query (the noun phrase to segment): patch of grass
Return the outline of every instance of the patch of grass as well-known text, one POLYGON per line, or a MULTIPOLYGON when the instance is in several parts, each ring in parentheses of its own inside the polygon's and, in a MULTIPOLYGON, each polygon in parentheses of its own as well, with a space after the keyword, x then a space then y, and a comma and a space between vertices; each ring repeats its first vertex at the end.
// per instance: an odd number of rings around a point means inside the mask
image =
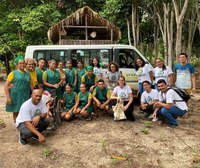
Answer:
POLYGON ((149 130, 150 129, 146 128, 142 131, 144 134, 149 134, 149 130))
POLYGON ((153 126, 153 122, 151 121, 145 121, 144 123, 147 128, 151 128, 153 126))
POLYGON ((50 153, 50 150, 46 148, 43 150, 43 155, 45 158, 49 157, 50 153))
POLYGON ((107 144, 105 139, 101 139, 100 141, 101 147, 102 145, 102 150, 107 154, 106 144, 107 146, 107 144))

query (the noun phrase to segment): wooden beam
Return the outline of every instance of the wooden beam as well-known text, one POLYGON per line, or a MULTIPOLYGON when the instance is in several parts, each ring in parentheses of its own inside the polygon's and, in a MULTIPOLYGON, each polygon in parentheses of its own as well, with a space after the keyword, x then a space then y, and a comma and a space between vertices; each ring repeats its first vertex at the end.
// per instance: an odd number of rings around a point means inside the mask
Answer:
MULTIPOLYGON (((86 26, 74 26, 68 25, 70 26, 64 26, 62 27, 71 28, 86 28, 86 26)), ((87 26, 87 28, 105 28, 103 29, 108 28, 110 27, 106 26, 108 27, 104 26, 87 26)))
POLYGON ((111 41, 113 45, 113 29, 111 29, 111 41))

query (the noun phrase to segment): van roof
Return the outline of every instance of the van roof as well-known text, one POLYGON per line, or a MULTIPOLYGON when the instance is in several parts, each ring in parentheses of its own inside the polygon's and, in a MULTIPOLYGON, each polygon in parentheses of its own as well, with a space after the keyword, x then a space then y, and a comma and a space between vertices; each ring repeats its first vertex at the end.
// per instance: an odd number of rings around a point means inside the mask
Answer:
POLYGON ((101 48, 112 48, 116 47, 116 48, 120 47, 121 48, 125 48, 129 47, 130 48, 134 48, 134 49, 136 48, 131 45, 115 44, 105 44, 103 45, 35 45, 27 46, 27 49, 52 49, 52 50, 55 49, 78 49, 76 48, 81 49, 91 49, 91 48, 95 49, 98 48, 96 49, 101 48))

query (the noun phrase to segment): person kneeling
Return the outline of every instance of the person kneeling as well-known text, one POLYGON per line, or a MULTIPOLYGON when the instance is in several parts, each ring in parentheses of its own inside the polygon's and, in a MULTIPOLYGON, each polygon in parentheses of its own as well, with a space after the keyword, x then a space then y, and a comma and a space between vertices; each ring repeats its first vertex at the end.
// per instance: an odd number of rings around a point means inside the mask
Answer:
POLYGON ((40 142, 45 142, 45 137, 40 133, 43 131, 48 127, 50 123, 46 116, 48 109, 47 111, 46 103, 42 100, 42 93, 39 89, 35 89, 32 93, 31 98, 27 100, 27 101, 23 103, 20 109, 19 114, 16 120, 16 128, 19 130, 20 134, 19 139, 19 143, 24 145, 27 144, 27 139, 31 138, 31 137, 35 138, 40 142))
POLYGON ((107 89, 109 88, 105 87, 105 85, 104 80, 100 79, 98 82, 98 87, 95 88, 93 92, 93 98, 94 102, 93 102, 95 109, 96 114, 98 114, 98 110, 107 112, 108 113, 110 109, 109 107, 110 97, 110 90, 107 89))
MULTIPOLYGON (((151 119, 153 118, 153 115, 152 115, 154 111, 154 104, 159 100, 158 95, 158 91, 154 89, 151 89, 151 85, 149 81, 144 81, 142 84, 143 87, 145 91, 142 93, 141 98, 141 110, 147 113, 147 115, 146 116, 151 119)), ((156 117, 154 120, 155 122, 156 117)))
POLYGON ((125 78, 124 76, 120 76, 118 82, 118 86, 114 88, 112 95, 111 93, 111 98, 110 98, 112 101, 112 105, 115 105, 117 101, 116 100, 116 99, 122 102, 123 102, 124 108, 123 110, 125 115, 128 120, 135 121, 135 118, 133 114, 134 107, 133 102, 133 98, 132 91, 130 87, 131 86, 126 85, 125 78), (115 99, 115 101, 112 100, 115 99))
POLYGON ((61 114, 61 118, 64 119, 68 120, 72 119, 75 115, 73 112, 75 105, 75 104, 77 100, 77 96, 76 92, 73 91, 73 87, 72 85, 68 83, 66 86, 66 91, 64 93, 63 97, 64 101, 63 102, 65 105, 65 107, 62 113, 61 114))
POLYGON ((158 116, 159 117, 161 116, 165 118, 167 121, 170 127, 174 127, 173 128, 178 126, 177 120, 177 117, 185 115, 185 114, 188 110, 188 107, 185 101, 172 89, 168 89, 166 82, 162 79, 161 79, 157 82, 158 86, 159 91, 160 89, 159 96, 159 101, 155 103, 155 106, 157 106, 154 112, 154 117, 158 116))
POLYGON ((85 84, 81 84, 80 87, 80 91, 82 92, 79 92, 77 100, 74 108, 74 112, 76 116, 82 117, 86 117, 91 116, 92 110, 93 112, 92 96, 90 92, 86 90, 86 86, 85 84))

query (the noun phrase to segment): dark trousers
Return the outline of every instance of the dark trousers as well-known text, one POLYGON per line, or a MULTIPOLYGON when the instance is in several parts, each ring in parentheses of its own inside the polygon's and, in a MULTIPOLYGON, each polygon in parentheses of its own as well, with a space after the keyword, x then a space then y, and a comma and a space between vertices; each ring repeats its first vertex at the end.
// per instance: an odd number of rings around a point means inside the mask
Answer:
POLYGON ((140 110, 144 111, 145 112, 150 115, 151 114, 153 114, 154 110, 153 106, 149 106, 149 104, 146 108, 146 110, 143 110, 140 106, 140 110))
MULTIPOLYGON (((134 107, 133 102, 129 105, 129 106, 124 112, 125 115, 128 120, 135 121, 135 118, 133 114, 134 107)), ((111 103, 112 106, 111 107, 115 105, 116 105, 117 101, 118 100, 112 100, 111 103)), ((124 101, 124 106, 128 104, 128 101, 124 101)))
MULTIPOLYGON (((17 128, 19 131, 21 135, 22 139, 28 139, 32 137, 33 137, 34 133, 31 132, 26 126, 25 122, 22 123, 21 122, 17 128)), ((46 118, 42 119, 40 119, 37 126, 36 125, 36 129, 40 132, 44 131, 45 130, 46 130, 50 123, 50 121, 46 118)))

